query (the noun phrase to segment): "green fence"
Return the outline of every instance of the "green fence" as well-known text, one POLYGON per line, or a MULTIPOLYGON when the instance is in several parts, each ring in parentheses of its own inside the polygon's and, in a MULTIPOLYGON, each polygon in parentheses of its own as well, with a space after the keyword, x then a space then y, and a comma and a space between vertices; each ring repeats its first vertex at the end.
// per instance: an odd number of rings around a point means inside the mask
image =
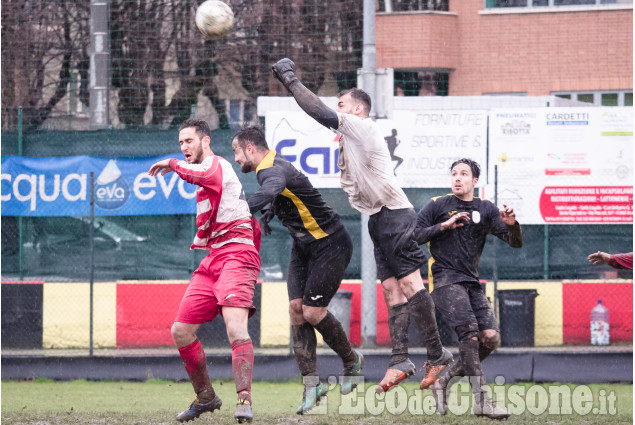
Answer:
MULTIPOLYGON (((195 226, 193 215, 151 215, 147 216, 127 216, 97 217, 95 227, 95 279, 103 281, 122 279, 187 279, 205 252, 189 251, 195 226)), ((499 279, 545 279, 600 278, 607 268, 588 265, 586 255, 597 249, 609 252, 627 252, 632 250, 632 225, 523 225, 524 247, 515 251, 498 243, 496 261, 499 279)), ((4 280, 18 277, 65 281, 86 281, 89 275, 88 224, 86 217, 23 217, 20 231, 17 217, 2 216, 2 276, 4 280), (22 274, 19 269, 19 239, 22 239, 22 274)), ((179 158, 176 130, 159 131, 101 131, 71 132, 39 131, 24 133, 23 150, 25 156, 62 156, 89 155, 105 157, 131 157, 173 154, 179 158)), ((271 280, 285 279, 291 242, 288 232, 276 219, 272 223, 273 235, 264 238, 262 249, 262 277, 271 280)), ((340 189, 320 189, 326 200, 340 215, 355 244, 356 251, 347 271, 347 278, 359 278, 361 271, 361 233, 360 214, 350 207, 345 193, 340 189)), ((258 190, 255 174, 242 174, 233 160, 230 144, 233 131, 217 130, 212 135, 214 152, 226 158, 233 164, 247 195, 258 190)), ((447 188, 432 189, 406 189, 406 193, 417 211, 434 196, 447 193, 447 188)), ((494 253, 493 238, 489 238, 481 263, 481 274, 484 279, 491 279, 494 253)), ((2 155, 17 154, 17 133, 2 132, 2 155)), ((632 277, 631 271, 619 271, 621 277, 632 277)))

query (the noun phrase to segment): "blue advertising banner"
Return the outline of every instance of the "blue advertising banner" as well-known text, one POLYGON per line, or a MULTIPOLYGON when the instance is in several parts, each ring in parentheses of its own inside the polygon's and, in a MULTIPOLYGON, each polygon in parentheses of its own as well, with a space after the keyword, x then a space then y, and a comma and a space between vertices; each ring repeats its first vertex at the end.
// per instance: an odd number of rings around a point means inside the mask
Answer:
POLYGON ((182 158, 182 153, 160 157, 125 159, 113 159, 84 156, 45 158, 38 158, 9 156, 1 158, 1 200, 2 214, 8 216, 90 216, 90 171, 94 172, 95 216, 169 214, 196 214, 196 186, 187 183, 174 172, 154 177, 147 174, 152 164, 165 158, 182 158))

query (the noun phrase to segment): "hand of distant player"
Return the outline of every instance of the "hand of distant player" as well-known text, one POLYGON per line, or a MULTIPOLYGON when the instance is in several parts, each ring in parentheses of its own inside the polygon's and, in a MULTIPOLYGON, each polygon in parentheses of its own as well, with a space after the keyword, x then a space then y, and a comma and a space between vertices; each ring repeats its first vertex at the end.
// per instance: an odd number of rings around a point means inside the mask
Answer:
POLYGON ((610 260, 610 254, 608 254, 604 252, 599 251, 596 253, 590 254, 587 258, 590 263, 594 264, 608 264, 610 260))
POLYGON ((456 228, 465 226, 463 225, 470 221, 470 216, 469 212, 461 212, 455 214, 451 216, 451 218, 441 224, 441 231, 450 230, 456 229, 456 228))
POLYGON ((293 82, 298 81, 298 79, 294 73, 294 69, 295 65, 293 61, 287 58, 285 58, 280 60, 272 66, 272 70, 275 77, 288 89, 293 82))
POLYGON ((504 204, 503 205, 503 210, 500 210, 500 216, 503 222, 508 225, 514 225, 516 222, 516 218, 515 213, 513 209, 504 204))
POLYGON ((163 176, 164 175, 172 171, 173 171, 169 164, 170 163, 170 159, 169 158, 158 162, 152 165, 149 170, 149 175, 154 176, 158 175, 160 172, 163 176))

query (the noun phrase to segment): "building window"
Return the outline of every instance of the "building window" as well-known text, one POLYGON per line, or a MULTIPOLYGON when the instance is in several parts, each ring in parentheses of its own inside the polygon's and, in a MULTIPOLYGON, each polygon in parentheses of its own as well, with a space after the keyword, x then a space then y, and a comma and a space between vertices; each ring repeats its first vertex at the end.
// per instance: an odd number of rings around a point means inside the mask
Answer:
POLYGON ((257 122, 256 108, 254 104, 248 100, 232 99, 225 99, 225 106, 228 120, 230 125, 241 125, 246 122, 257 122))
POLYGON ((449 71, 404 71, 394 70, 394 94, 398 96, 449 96, 449 71))
POLYGON ((595 5, 618 4, 632 4, 634 0, 485 0, 485 8, 492 8, 517 7, 552 7, 578 5, 595 5))
POLYGON ((632 106, 633 91, 629 90, 630 91, 605 91, 583 92, 557 92, 551 93, 557 97, 590 104, 597 106, 632 106))
POLYGON ((357 86, 357 70, 351 71, 337 71, 332 73, 334 79, 336 83, 338 92, 352 88, 357 86))
POLYGON ((390 13, 397 12, 426 11, 449 11, 449 0, 377 0, 377 11, 390 13))
POLYGON ((618 106, 618 94, 616 93, 604 93, 602 94, 601 95, 601 102, 602 106, 618 106))

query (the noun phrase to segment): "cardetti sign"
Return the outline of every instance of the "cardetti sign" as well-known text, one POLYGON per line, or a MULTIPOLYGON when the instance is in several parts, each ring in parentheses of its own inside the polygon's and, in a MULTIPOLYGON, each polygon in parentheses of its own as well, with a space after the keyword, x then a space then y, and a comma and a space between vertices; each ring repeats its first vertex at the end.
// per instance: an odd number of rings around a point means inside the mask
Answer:
POLYGON ((128 159, 112 159, 83 156, 47 158, 37 158, 8 156, 2 158, 1 189, 2 214, 6 216, 86 216, 90 214, 90 173, 94 172, 94 192, 95 214, 104 216, 111 215, 188 214, 194 214, 196 210, 196 187, 183 181, 174 172, 163 176, 149 176, 147 171, 154 162, 170 157, 181 158, 180 153, 169 156, 128 159))

